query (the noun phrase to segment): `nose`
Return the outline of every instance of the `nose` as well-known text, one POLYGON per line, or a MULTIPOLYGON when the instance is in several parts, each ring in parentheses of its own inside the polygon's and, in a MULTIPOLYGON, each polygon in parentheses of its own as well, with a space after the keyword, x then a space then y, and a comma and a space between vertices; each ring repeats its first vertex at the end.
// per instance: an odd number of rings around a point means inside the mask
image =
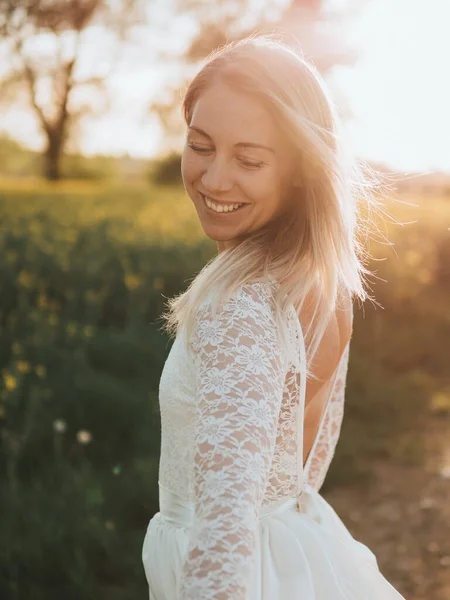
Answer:
POLYGON ((231 189, 233 185, 229 168, 224 160, 216 156, 208 165, 201 179, 201 182, 204 187, 205 191, 210 192, 211 196, 225 192, 231 189))

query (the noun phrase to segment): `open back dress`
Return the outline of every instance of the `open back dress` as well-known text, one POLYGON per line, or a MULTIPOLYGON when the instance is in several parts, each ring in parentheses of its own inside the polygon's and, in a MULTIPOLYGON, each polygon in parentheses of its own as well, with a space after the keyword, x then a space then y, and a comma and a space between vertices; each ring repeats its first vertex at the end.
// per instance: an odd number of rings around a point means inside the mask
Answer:
POLYGON ((319 493, 333 456, 341 429, 350 340, 330 381, 330 391, 315 440, 304 465, 303 449, 306 378, 305 344, 301 325, 293 304, 289 309, 288 322, 290 341, 281 345, 275 321, 272 282, 256 282, 243 285, 213 314, 208 298, 200 307, 190 345, 184 345, 184 330, 179 331, 168 354, 160 380, 161 446, 159 469, 159 511, 150 520, 143 544, 142 557, 151 600, 404 600, 403 596, 381 575, 374 552, 354 538, 331 506, 319 493))

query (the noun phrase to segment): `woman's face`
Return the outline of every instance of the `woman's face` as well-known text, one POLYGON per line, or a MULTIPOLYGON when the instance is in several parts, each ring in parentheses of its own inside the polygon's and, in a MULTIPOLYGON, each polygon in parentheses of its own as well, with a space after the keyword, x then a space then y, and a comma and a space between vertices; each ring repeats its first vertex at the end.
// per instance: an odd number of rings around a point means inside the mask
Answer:
POLYGON ((293 153, 268 110, 252 96, 236 91, 225 83, 219 81, 214 83, 201 93, 194 106, 182 158, 182 173, 185 189, 194 204, 206 235, 218 243, 219 252, 227 247, 226 243, 258 230, 285 211, 291 195, 295 165, 293 153), (237 203, 242 205, 236 210, 237 203))

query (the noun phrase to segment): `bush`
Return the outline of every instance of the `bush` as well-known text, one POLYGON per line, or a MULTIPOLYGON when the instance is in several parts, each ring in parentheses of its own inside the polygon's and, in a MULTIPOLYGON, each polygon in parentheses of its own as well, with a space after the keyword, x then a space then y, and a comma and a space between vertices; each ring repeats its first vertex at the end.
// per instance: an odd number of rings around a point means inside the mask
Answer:
POLYGON ((169 185, 180 184, 182 183, 181 168, 181 154, 173 153, 155 162, 152 167, 150 173, 150 178, 153 183, 157 185, 169 185))
POLYGON ((77 179, 94 181, 109 180, 116 174, 117 168, 117 159, 99 156, 89 157, 73 154, 66 154, 62 156, 61 165, 61 173, 63 179, 77 180, 77 179))
MULTIPOLYGON (((171 221, 154 223, 148 216, 153 198, 123 191, 90 197, 58 193, 4 194, 1 203, 0 276, 3 283, 0 298, 0 411, 1 444, 0 492, 3 504, 0 519, 0 597, 7 599, 98 598, 126 599, 148 595, 140 553, 148 521, 158 509, 157 483, 160 439, 159 407, 157 393, 161 371, 171 343, 160 329, 165 297, 178 293, 195 265, 203 260, 201 247, 164 244, 171 221)), ((178 201, 175 195, 167 195, 167 203, 178 201)))
POLYGON ((0 136, 0 175, 4 175, 12 177, 35 176, 40 176, 42 169, 42 157, 41 153, 35 152, 23 147, 16 141, 11 138, 8 135, 4 134, 0 136))

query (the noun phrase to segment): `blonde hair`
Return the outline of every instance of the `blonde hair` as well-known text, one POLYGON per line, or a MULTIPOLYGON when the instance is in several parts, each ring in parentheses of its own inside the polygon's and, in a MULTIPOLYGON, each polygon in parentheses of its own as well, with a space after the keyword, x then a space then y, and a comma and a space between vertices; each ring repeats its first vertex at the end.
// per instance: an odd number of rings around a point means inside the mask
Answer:
POLYGON ((302 186, 292 190, 296 197, 294 214, 284 215, 260 229, 232 242, 232 246, 225 249, 207 263, 184 292, 168 300, 168 311, 162 315, 168 334, 176 334, 184 326, 189 340, 201 302, 210 294, 214 314, 219 302, 226 302, 235 291, 244 284, 259 281, 273 281, 277 283, 274 300, 276 322, 283 340, 287 341, 286 312, 291 303, 299 311, 309 293, 316 299, 313 315, 304 334, 307 360, 307 375, 312 376, 310 365, 331 317, 345 295, 365 301, 369 296, 364 288, 364 276, 373 275, 363 264, 369 257, 363 242, 369 231, 372 211, 381 210, 382 203, 376 197, 377 186, 381 191, 381 176, 362 161, 358 161, 347 154, 339 115, 321 76, 313 64, 272 35, 252 35, 214 51, 189 85, 184 98, 183 109, 185 121, 189 125, 196 100, 207 87, 218 78, 237 89, 251 94, 268 108, 298 155, 298 165, 302 186))

